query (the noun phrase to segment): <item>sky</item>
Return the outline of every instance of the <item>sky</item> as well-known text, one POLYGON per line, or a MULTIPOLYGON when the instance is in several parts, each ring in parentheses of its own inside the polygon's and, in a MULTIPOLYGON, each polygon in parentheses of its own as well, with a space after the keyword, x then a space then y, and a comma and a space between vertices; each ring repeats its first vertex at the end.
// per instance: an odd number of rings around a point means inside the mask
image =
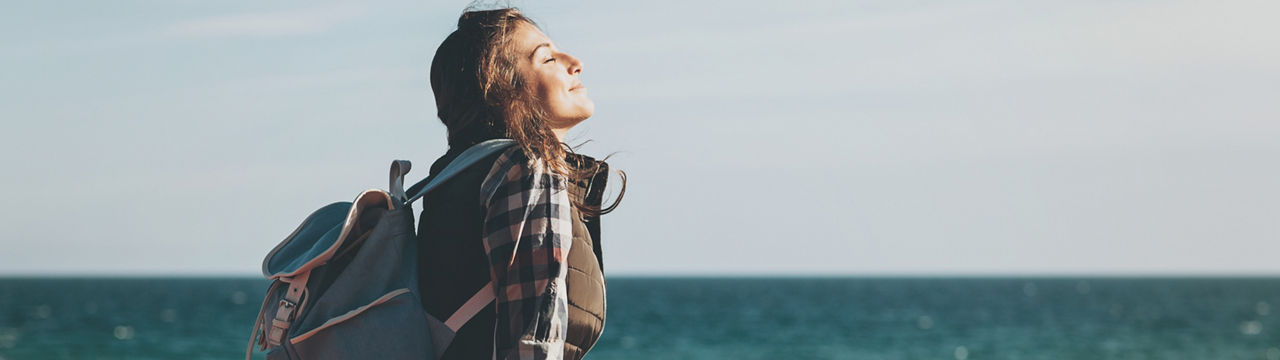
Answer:
MULTIPOLYGON (((561 48, 585 61, 582 78, 596 104, 596 114, 569 134, 581 153, 602 157, 628 174, 626 196, 618 210, 602 218, 605 270, 609 275, 694 276, 1280 275, 1280 45, 1277 1, 948 1, 910 0, 688 2, 658 0, 641 2, 515 1, 561 48)), ((256 275, 263 257, 313 210, 371 188, 384 188, 391 159, 409 159, 417 165, 416 178, 447 148, 427 80, 431 57, 469 1, 137 1, 17 2, 0 11, 0 198, 0 275, 256 275)))

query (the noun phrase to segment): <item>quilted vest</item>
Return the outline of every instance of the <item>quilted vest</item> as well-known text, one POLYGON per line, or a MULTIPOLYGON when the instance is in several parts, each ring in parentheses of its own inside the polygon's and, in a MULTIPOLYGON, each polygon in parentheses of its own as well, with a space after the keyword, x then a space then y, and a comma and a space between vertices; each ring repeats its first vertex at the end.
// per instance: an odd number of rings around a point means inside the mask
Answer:
MULTIPOLYGON (((603 274, 603 259, 600 243, 600 220, 598 216, 582 217, 576 208, 571 211, 573 218, 573 242, 568 258, 569 271, 566 277, 569 307, 569 321, 564 359, 581 359, 598 340, 603 330, 606 310, 605 281, 603 274)), ((574 197, 585 198, 584 203, 599 208, 608 173, 607 163, 599 162, 601 170, 591 180, 575 183, 571 182, 570 189, 574 197)), ((595 161, 588 157, 582 156, 579 161, 595 161)))
MULTIPOLYGON (((447 318, 489 281, 487 260, 481 239, 484 212, 480 202, 480 186, 498 155, 494 155, 457 176, 426 196, 419 222, 420 287, 422 291, 422 305, 427 312, 437 318, 447 318)), ((568 260, 569 271, 566 277, 569 305, 569 324, 565 348, 565 359, 581 359, 598 340, 603 330, 605 315, 605 287, 598 217, 580 217, 575 208, 573 214, 573 237, 568 260)), ((489 310, 483 311, 459 329, 452 343, 438 360, 490 359, 493 346, 494 312, 491 304, 489 310)), ((600 162, 601 171, 588 181, 570 183, 571 196, 585 197, 586 204, 600 206, 608 172, 606 163, 600 162)), ((437 173, 463 150, 452 149, 432 165, 431 174, 437 173)), ((597 161, 579 154, 572 163, 581 164, 597 161)))

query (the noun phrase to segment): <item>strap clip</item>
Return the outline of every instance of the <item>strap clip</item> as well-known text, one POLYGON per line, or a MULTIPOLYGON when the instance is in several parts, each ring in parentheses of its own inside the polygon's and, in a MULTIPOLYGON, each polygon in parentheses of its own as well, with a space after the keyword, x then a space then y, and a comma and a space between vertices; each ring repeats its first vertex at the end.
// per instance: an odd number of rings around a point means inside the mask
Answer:
POLYGON ((277 314, 275 319, 288 322, 294 319, 296 304, 286 299, 281 299, 277 310, 277 314))
POLYGON ((281 299, 278 306, 276 315, 272 321, 272 327, 267 333, 267 343, 271 346, 280 346, 294 318, 295 314, 296 303, 285 299, 281 299))

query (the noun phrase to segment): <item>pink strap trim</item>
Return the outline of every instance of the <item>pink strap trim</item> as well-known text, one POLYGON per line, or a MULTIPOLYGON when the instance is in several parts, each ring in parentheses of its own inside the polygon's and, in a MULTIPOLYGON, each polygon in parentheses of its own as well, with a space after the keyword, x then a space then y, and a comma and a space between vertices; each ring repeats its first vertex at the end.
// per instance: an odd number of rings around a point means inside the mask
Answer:
POLYGON ((493 282, 489 282, 466 302, 461 308, 454 312, 445 323, 447 327, 456 333, 462 326, 476 315, 492 301, 496 298, 493 282))
POLYGON ((300 308, 303 304, 300 301, 306 291, 306 286, 309 279, 310 271, 307 271, 288 279, 290 285, 285 295, 278 306, 276 314, 272 321, 272 325, 267 334, 267 343, 271 346, 279 346, 282 342, 296 314, 300 312, 300 308))
POLYGON ((345 314, 328 320, 318 327, 307 332, 294 337, 290 339, 290 343, 296 344, 307 339, 320 331, 326 329, 349 319, 375 306, 382 304, 399 295, 407 293, 411 290, 407 288, 401 288, 388 293, 368 304, 364 305, 352 310, 345 314))

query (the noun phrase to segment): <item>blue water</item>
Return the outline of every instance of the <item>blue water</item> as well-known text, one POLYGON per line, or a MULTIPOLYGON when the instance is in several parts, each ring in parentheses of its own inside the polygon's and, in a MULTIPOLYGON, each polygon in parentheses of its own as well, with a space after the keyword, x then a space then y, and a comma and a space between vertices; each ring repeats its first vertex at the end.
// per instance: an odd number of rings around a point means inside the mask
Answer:
MULTIPOLYGON (((605 333, 587 359, 1274 359, 1280 359, 1280 306, 1280 278, 1168 278, 1146 279, 1101 278, 1083 279, 1053 278, 758 278, 609 278, 608 283, 608 314, 605 333)), ((256 279, 0 279, 0 359, 239 359, 267 283, 256 279)))

